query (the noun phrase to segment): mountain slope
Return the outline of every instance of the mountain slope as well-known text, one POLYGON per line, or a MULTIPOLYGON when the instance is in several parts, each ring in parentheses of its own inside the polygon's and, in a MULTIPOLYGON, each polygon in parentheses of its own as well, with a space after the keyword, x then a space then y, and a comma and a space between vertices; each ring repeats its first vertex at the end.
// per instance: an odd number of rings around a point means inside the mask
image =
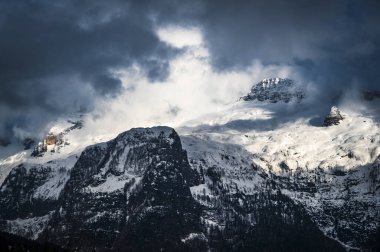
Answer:
POLYGON ((191 196, 189 187, 198 181, 197 174, 192 171, 187 161, 186 151, 182 150, 180 139, 174 130, 166 127, 157 127, 149 129, 133 129, 120 135, 112 141, 103 144, 99 144, 86 148, 73 168, 69 179, 60 197, 61 204, 51 220, 45 234, 48 239, 69 248, 79 248, 85 251, 91 251, 94 247, 101 248, 113 246, 133 251, 137 249, 152 250, 158 246, 167 249, 180 249, 183 245, 180 239, 190 233, 200 231, 198 214, 199 207, 191 196))
MULTIPOLYGON (((324 236, 310 219, 303 208, 296 205, 273 185, 266 174, 249 161, 250 154, 235 146, 227 146, 222 155, 209 146, 208 153, 196 154, 190 158, 192 165, 190 166, 186 153, 182 148, 180 139, 174 130, 166 127, 157 127, 150 129, 133 129, 120 135, 112 141, 88 147, 83 152, 71 170, 70 176, 59 196, 58 202, 52 202, 46 206, 54 209, 37 232, 39 240, 52 242, 67 248, 88 251, 105 248, 127 251, 145 250, 150 251, 157 249, 203 251, 210 249, 224 249, 238 250, 256 247, 269 251, 277 247, 292 249, 298 248, 315 250, 326 249, 337 251, 341 249, 340 245, 324 236), (243 193, 238 186, 244 173, 244 182, 247 186, 243 193), (293 230, 292 235, 285 230, 293 230), (269 240, 263 237, 276 237, 269 240), (303 230, 308 230, 306 237, 303 230), (282 218, 287 215, 288 220, 282 218), (248 208, 243 210, 245 204, 248 208)), ((46 216, 39 212, 37 207, 24 207, 22 212, 15 215, 3 215, 4 219, 24 218, 24 222, 30 220, 29 216, 46 216)), ((16 191, 17 193, 4 195, 7 199, 21 202, 29 196, 20 197, 16 190, 19 183, 11 184, 5 183, 2 188, 8 192, 16 191)), ((43 170, 38 170, 42 176, 24 176, 24 179, 35 178, 34 185, 41 185, 45 180, 43 170)), ((196 145, 200 147, 207 145, 194 138, 196 145)))

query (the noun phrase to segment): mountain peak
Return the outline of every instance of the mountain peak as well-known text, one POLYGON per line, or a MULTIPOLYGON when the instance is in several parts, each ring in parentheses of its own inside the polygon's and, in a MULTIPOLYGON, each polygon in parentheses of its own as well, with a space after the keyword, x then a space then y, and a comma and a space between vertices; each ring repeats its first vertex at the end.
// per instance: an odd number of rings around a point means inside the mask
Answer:
POLYGON ((245 96, 239 99, 246 101, 251 101, 256 100, 262 102, 266 101, 272 103, 276 103, 281 101, 287 103, 293 100, 299 102, 305 97, 304 91, 296 87, 293 80, 285 78, 286 79, 280 78, 266 78, 261 81, 253 86, 250 92, 245 96))
POLYGON ((332 106, 332 107, 329 114, 325 118, 323 126, 328 127, 328 126, 337 125, 341 122, 340 121, 344 119, 344 118, 341 114, 339 109, 335 106, 332 106))

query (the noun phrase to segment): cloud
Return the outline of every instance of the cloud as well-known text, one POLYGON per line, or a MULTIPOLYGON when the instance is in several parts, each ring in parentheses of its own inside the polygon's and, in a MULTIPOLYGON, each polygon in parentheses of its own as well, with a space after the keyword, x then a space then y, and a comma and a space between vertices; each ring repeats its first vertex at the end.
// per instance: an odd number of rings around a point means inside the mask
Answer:
POLYGON ((350 88, 354 79, 359 79, 363 89, 379 89, 380 76, 376 70, 380 59, 380 31, 375 24, 380 23, 380 6, 378 1, 283 1, 279 0, 261 1, 234 1, 222 0, 220 1, 205 1, 202 14, 200 12, 198 19, 215 68, 221 70, 248 67, 253 60, 258 60, 265 64, 286 64, 297 66, 304 78, 315 83, 324 95, 350 88))
POLYGON ((160 40, 178 48, 182 48, 188 46, 199 46, 202 42, 202 37, 201 33, 198 28, 194 27, 186 27, 186 28, 178 26, 170 25, 172 26, 160 27, 157 29, 157 33, 160 40))
POLYGON ((106 74, 98 74, 100 75, 95 75, 93 78, 92 85, 97 93, 100 95, 104 96, 111 95, 111 96, 116 95, 122 91, 122 83, 120 79, 114 76, 110 76, 106 74))
POLYGON ((37 135, 47 123, 63 115, 80 111, 90 111, 98 100, 113 98, 122 92, 121 80, 115 73, 120 69, 124 69, 134 64, 142 65, 150 80, 163 80, 167 75, 168 60, 178 53, 176 49, 161 41, 155 33, 154 23, 147 3, 130 1, 74 1, 29 1, 25 0, 12 2, 0 1, 0 56, 0 122, 0 136, 9 138, 21 136, 11 129, 16 128, 37 135))
MULTIPOLYGON (((89 134, 80 137, 89 138, 96 136, 103 136, 102 140, 112 138, 117 134, 133 127, 147 127, 157 125, 167 125, 176 127, 206 114, 213 113, 236 101, 248 92, 253 84, 268 76, 275 76, 297 78, 296 69, 286 65, 264 65, 258 61, 253 62, 244 69, 238 69, 220 72, 213 68, 209 51, 203 43, 203 37, 199 29, 195 29, 200 33, 196 36, 202 39, 198 45, 187 46, 180 54, 168 61, 168 75, 165 79, 152 82, 141 65, 135 65, 117 73, 122 81, 125 92, 111 100, 104 100, 99 102, 93 112, 87 115, 85 124, 89 134)), ((181 34, 186 33, 186 27, 177 27, 177 31, 181 34)), ((177 33, 173 32, 169 36, 178 37, 177 33)), ((193 32, 195 28, 190 28, 189 32, 193 32)), ((169 40, 173 38, 166 37, 162 39, 169 40)), ((90 141, 86 138, 85 142, 90 141)))
POLYGON ((120 128, 148 124, 181 121, 204 112, 210 112, 221 104, 237 99, 255 82, 266 77, 291 77, 305 84, 312 83, 317 88, 315 95, 324 102, 355 85, 357 89, 379 89, 380 41, 379 18, 379 1, 305 1, 301 0, 289 1, 274 0, 264 1, 229 0, 157 1, 150 0, 130 1, 113 0, 107 1, 43 1, 24 0, 20 1, 0 1, 0 137, 11 138, 42 135, 49 122, 67 114, 80 111, 103 116, 107 114, 102 107, 111 109, 116 115, 105 116, 104 122, 111 116, 121 115, 129 124, 121 124, 120 128))

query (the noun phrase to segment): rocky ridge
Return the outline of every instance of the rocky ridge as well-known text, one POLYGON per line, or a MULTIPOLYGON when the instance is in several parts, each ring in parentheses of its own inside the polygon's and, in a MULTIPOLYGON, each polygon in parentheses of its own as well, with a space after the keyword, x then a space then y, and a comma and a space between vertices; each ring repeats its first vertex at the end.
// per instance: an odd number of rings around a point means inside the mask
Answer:
POLYGON ((240 98, 241 100, 248 101, 254 101, 256 100, 262 102, 264 101, 272 103, 283 102, 287 103, 291 101, 299 102, 306 96, 303 90, 297 87, 293 81, 289 79, 275 78, 268 78, 261 81, 252 87, 251 91, 245 96, 240 98))
MULTIPOLYGON (((267 173, 249 161, 250 154, 237 147, 227 145, 224 151, 218 145, 206 152, 192 153, 190 159, 182 148, 181 140, 173 129, 165 127, 156 127, 149 129, 133 129, 120 135, 110 142, 99 144, 86 148, 70 170, 70 176, 61 188, 53 190, 60 196, 56 197, 40 197, 38 202, 30 201, 50 178, 52 170, 48 168, 30 168, 28 172, 22 165, 10 173, 0 189, 3 206, 8 208, 19 203, 25 204, 2 212, 0 216, 4 223, 1 228, 9 232, 20 233, 27 237, 54 243, 63 247, 83 251, 106 248, 124 251, 152 251, 156 249, 198 251, 230 249, 237 250, 261 247, 265 250, 281 247, 292 249, 296 246, 310 250, 328 249, 332 251, 341 251, 342 247, 337 243, 324 236, 307 214, 303 207, 298 206, 287 196, 281 193, 278 186, 272 183, 267 173), (21 181, 30 181, 20 188, 21 181), (274 236, 279 238, 269 240, 265 238, 274 236), (22 233, 23 228, 32 232, 22 233), (24 223, 18 229, 16 223, 24 223), (304 229, 309 230, 305 237, 304 229)), ((185 145, 194 144, 206 144, 197 139, 185 139, 185 145)))

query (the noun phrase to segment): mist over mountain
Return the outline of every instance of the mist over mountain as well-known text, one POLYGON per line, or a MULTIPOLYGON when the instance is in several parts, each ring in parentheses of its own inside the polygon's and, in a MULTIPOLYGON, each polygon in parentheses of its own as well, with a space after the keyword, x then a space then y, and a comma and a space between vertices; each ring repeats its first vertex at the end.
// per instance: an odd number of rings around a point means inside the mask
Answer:
MULTIPOLYGON (((59 2, 19 1, 15 2, 1 1, 2 16, 0 23, 1 78, 0 107, 1 114, 0 137, 14 143, 21 142, 27 137, 40 137, 47 132, 49 123, 71 113, 95 113, 100 103, 108 103, 137 88, 137 83, 122 77, 125 72, 140 72, 138 79, 145 78, 147 83, 164 85, 173 78, 173 66, 177 58, 188 52, 189 46, 193 47, 200 43, 208 51, 205 63, 213 75, 249 75, 251 81, 259 81, 267 77, 298 78, 305 85, 313 85, 315 99, 325 104, 348 90, 378 90, 379 31, 377 26, 379 9, 378 1, 367 1, 359 3, 351 1, 293 1, 287 4, 280 1, 185 1, 181 3, 170 1, 124 1, 112 0, 106 4, 101 1, 67 1, 59 2), (272 72, 267 75, 260 72, 272 72)), ((235 89, 244 94, 249 85, 239 86, 240 80, 231 79, 229 85, 223 86, 225 92, 235 89)), ((220 80, 212 77, 205 85, 215 86, 220 80)), ((154 107, 155 102, 148 97, 145 102, 154 107)), ((181 109, 182 104, 173 104, 166 100, 172 107, 181 109)), ((210 97, 210 102, 214 102, 216 97, 210 97)))

